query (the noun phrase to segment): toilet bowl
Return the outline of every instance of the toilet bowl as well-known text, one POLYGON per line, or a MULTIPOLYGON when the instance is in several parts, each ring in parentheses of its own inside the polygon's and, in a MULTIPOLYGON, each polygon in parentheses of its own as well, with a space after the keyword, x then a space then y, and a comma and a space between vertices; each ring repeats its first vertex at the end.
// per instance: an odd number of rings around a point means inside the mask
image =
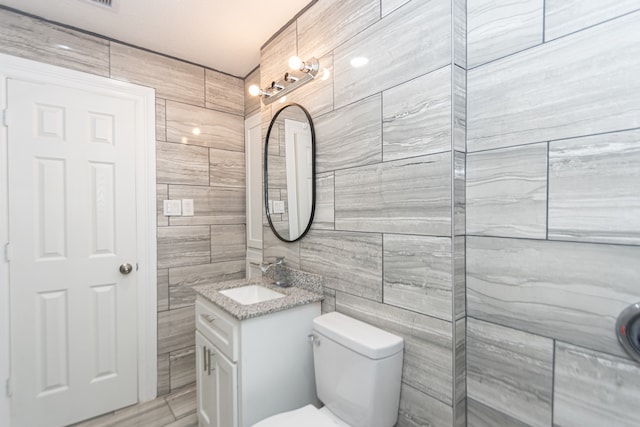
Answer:
POLYGON ((254 424, 254 427, 391 427, 396 424, 399 404, 403 351, 403 342, 402 338, 368 324, 339 313, 328 313, 314 319, 312 336, 317 397, 325 404, 320 410, 312 405, 274 415, 254 424))

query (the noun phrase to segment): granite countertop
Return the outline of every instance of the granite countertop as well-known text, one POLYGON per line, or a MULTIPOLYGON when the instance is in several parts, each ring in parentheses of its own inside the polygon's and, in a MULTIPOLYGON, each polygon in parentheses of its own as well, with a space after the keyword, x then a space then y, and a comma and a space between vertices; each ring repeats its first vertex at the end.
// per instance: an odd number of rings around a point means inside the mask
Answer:
POLYGON ((242 279, 219 282, 207 285, 200 285, 193 288, 198 294, 213 303, 227 312, 237 319, 242 320, 285 310, 309 303, 321 301, 324 298, 322 294, 310 291, 297 286, 281 287, 274 285, 272 279, 264 277, 258 278, 242 279), (284 297, 249 305, 243 305, 220 293, 219 291, 253 284, 263 286, 267 288, 286 295, 284 297))

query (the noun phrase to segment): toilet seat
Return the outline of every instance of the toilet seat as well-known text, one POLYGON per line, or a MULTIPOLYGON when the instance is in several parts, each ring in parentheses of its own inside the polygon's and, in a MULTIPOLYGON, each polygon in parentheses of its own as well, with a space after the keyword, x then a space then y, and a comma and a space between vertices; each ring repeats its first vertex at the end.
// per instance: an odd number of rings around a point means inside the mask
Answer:
POLYGON ((294 410, 277 414, 267 418, 253 425, 252 427, 340 427, 349 427, 347 424, 338 419, 326 408, 318 409, 314 406, 310 404, 301 408, 294 410))

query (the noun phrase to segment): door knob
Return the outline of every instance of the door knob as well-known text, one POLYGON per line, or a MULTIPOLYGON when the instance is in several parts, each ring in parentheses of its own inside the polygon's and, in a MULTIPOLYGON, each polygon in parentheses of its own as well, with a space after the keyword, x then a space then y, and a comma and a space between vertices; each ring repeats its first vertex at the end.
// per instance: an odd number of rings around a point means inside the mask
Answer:
POLYGON ((124 263, 119 267, 119 271, 123 274, 127 275, 128 274, 133 270, 132 265, 128 263, 124 263))

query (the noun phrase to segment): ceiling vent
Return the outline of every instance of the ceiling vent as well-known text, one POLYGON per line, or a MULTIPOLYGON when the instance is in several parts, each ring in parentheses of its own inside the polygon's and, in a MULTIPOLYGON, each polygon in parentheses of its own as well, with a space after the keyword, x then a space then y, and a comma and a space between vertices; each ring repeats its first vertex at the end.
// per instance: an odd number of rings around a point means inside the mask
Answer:
POLYGON ((116 0, 81 0, 83 1, 90 4, 108 9, 109 9, 113 10, 116 3, 116 0))

